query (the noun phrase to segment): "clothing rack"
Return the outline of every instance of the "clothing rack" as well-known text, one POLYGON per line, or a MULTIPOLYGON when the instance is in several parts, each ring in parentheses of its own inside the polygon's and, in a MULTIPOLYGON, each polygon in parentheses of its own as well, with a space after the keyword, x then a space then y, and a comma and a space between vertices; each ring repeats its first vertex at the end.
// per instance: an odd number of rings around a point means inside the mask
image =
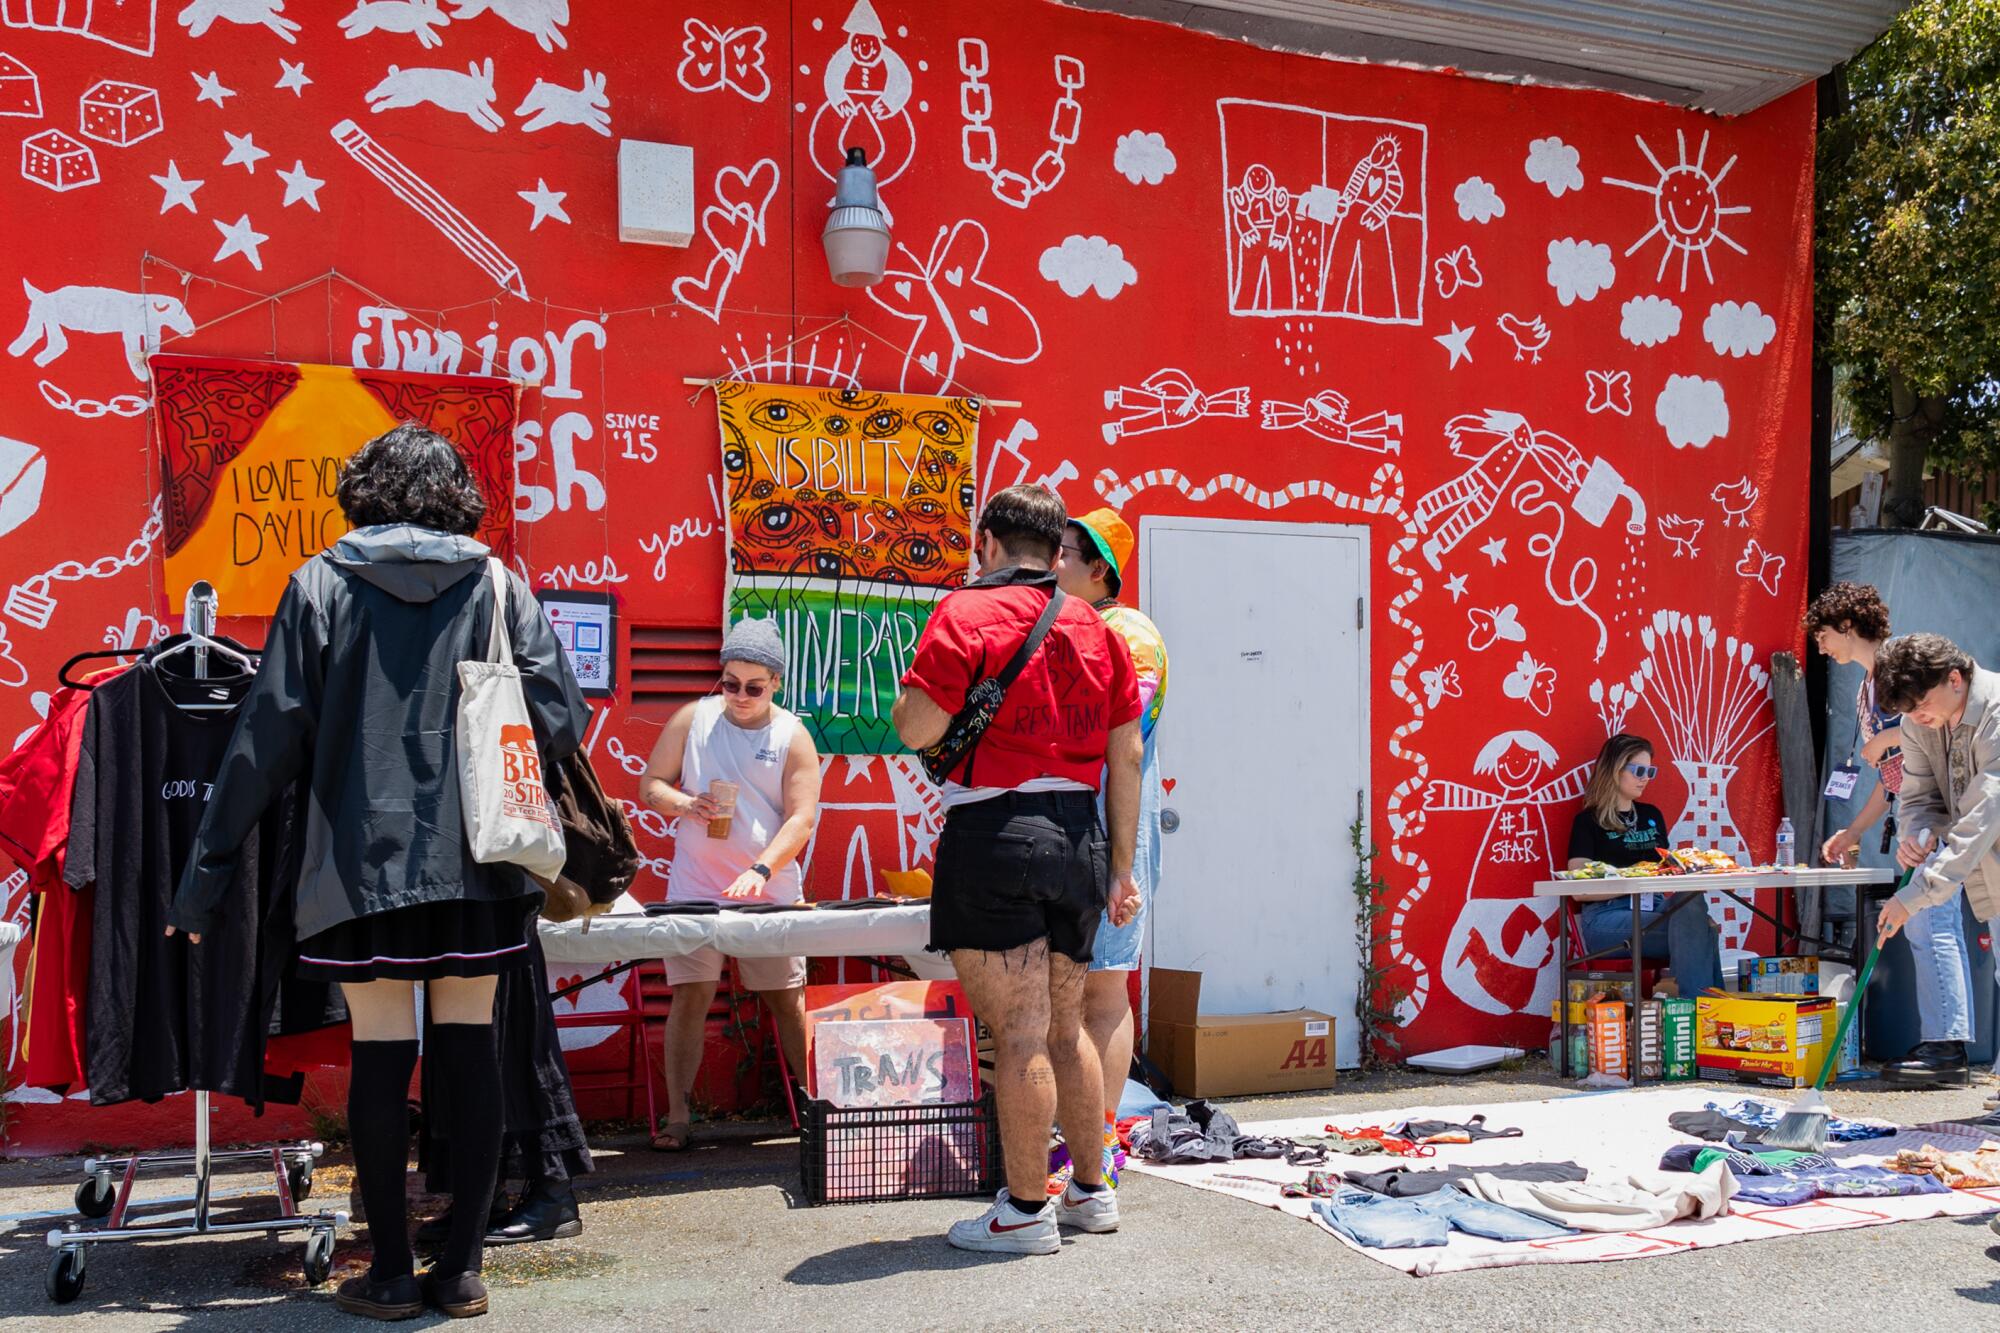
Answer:
MULTIPOLYGON (((350 1223, 349 1213, 337 1210, 306 1217, 296 1205, 311 1194, 314 1169, 325 1148, 318 1141, 299 1141, 217 1152, 211 1147, 211 1104, 208 1090, 194 1090, 193 1151, 188 1153, 138 1154, 122 1158, 86 1158, 85 1179, 74 1194, 77 1211, 86 1218, 109 1218, 104 1226, 87 1230, 74 1221, 47 1233, 46 1244, 55 1251, 46 1280, 46 1295, 60 1305, 76 1300, 84 1286, 87 1248, 101 1243, 176 1239, 195 1236, 307 1232, 302 1264, 307 1284, 317 1286, 331 1275, 336 1232, 350 1223), (212 1178, 218 1163, 266 1163, 280 1209, 277 1217, 220 1223, 211 1219, 212 1178), (135 1181, 142 1171, 190 1169, 195 1181, 191 1221, 158 1221, 127 1223, 135 1181)), ((214 638, 220 599, 206 580, 193 583, 186 597, 183 629, 189 638, 194 678, 208 679, 211 643, 229 652, 230 648, 214 638)))

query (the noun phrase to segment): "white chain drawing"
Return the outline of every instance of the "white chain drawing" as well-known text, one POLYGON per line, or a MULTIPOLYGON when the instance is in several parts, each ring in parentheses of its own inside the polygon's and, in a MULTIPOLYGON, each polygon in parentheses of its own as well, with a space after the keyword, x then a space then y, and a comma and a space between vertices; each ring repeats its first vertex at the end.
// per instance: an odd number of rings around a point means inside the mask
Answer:
POLYGON ((1085 70, 1080 60, 1062 54, 1053 58, 1055 79, 1062 92, 1053 108, 1049 133, 1052 146, 1042 153, 1028 174, 998 167, 998 139, 988 123, 992 114, 992 89, 984 80, 989 68, 988 49, 982 39, 967 37, 959 40, 959 65, 964 77, 960 93, 960 109, 967 123, 962 130, 963 159, 968 168, 986 176, 997 199, 1024 210, 1032 199, 1053 189, 1066 172, 1065 152, 1080 136, 1081 106, 1073 95, 1085 85, 1085 70))
POLYGON ((59 386, 48 380, 41 380, 38 384, 39 391, 46 402, 55 409, 70 412, 83 419, 94 419, 109 415, 129 418, 143 415, 151 404, 149 398, 132 394, 116 395, 106 400, 73 397, 59 386))
POLYGON ((144 566, 164 530, 162 501, 156 499, 138 537, 129 543, 123 554, 102 556, 86 564, 75 560, 63 560, 43 573, 31 577, 9 588, 0 610, 27 627, 38 630, 46 628, 58 605, 50 590, 54 583, 109 578, 124 570, 144 566))

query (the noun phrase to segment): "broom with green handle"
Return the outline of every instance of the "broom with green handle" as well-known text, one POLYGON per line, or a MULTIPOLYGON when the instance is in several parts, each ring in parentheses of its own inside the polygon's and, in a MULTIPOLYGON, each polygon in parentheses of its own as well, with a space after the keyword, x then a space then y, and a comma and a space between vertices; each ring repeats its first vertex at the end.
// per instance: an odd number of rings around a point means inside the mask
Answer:
MULTIPOLYGON (((1830 1109, 1821 1094, 1837 1064, 1851 1024, 1854 1020, 1885 942, 1879 934, 1861 969, 1853 995, 1838 1025, 1832 1044, 1823 1059, 1821 1069, 1812 1087, 1794 1101, 1772 1129, 1761 1134, 1760 1146, 1805 1152, 1822 1152, 1827 1145, 1830 1109)), ((1913 868, 1904 871, 1895 888, 1899 893, 1914 873, 1913 868)), ((1927 831, 1922 840, 1929 842, 1927 831)))

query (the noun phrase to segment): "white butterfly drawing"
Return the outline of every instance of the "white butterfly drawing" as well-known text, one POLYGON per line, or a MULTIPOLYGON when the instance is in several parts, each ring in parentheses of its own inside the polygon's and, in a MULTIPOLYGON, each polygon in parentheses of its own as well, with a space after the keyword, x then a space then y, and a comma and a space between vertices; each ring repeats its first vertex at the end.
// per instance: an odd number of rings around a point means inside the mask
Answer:
POLYGON ((1736 567, 1737 574, 1761 584, 1767 592, 1775 596, 1778 591, 1778 582, 1782 576, 1785 564, 1785 557, 1765 551, 1757 540, 1753 538, 1748 540, 1736 567))
POLYGON ((1503 693, 1512 698, 1526 700, 1541 716, 1548 717, 1552 711, 1556 672, 1553 667, 1536 662, 1529 653, 1523 652, 1516 666, 1503 683, 1503 693))
POLYGON ((1458 698, 1462 697, 1456 661, 1445 661, 1436 668, 1420 672, 1420 677, 1429 709, 1436 709, 1443 698, 1458 698))
POLYGON ((948 388, 961 361, 968 353, 1011 364, 1025 364, 1041 356, 1042 342, 1034 316, 1020 300, 981 277, 991 238, 980 221, 965 219, 948 228, 940 226, 924 259, 900 243, 896 248, 910 260, 911 268, 888 267, 883 281, 866 289, 871 300, 894 316, 915 324, 897 387, 909 392, 913 366, 920 368, 936 391, 948 388))
POLYGON ((1468 636, 1468 647, 1475 652, 1481 652, 1500 641, 1525 642, 1526 634, 1517 622, 1518 606, 1511 603, 1495 610, 1469 608, 1468 615, 1472 628, 1468 636))
POLYGON ((1623 370, 1609 371, 1585 370, 1588 394, 1587 411, 1593 415, 1609 410, 1629 418, 1632 410, 1630 373, 1623 370))
POLYGON ((1483 287, 1483 277, 1468 246, 1462 244, 1455 252, 1434 261, 1434 276, 1441 297, 1449 299, 1462 289, 1483 287))
POLYGON ((771 93, 771 83, 765 68, 766 31, 761 25, 720 29, 698 18, 689 17, 684 20, 683 58, 676 72, 681 86, 695 93, 731 90, 753 103, 763 103, 771 93))

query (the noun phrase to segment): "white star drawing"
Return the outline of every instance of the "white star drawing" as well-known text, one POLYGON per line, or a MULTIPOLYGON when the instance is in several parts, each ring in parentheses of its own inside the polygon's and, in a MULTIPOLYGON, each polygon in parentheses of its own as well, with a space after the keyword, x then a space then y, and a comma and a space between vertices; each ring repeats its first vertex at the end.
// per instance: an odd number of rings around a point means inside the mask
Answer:
POLYGON ((1449 368, 1455 368, 1461 359, 1468 361, 1472 360, 1469 349, 1469 339, 1476 328, 1462 328, 1454 323, 1450 334, 1442 335, 1435 335, 1433 339, 1450 352, 1449 368))
POLYGON ((297 202, 304 202, 315 211, 320 211, 316 196, 317 191, 325 184, 324 180, 313 178, 305 171, 302 161, 296 159, 294 166, 290 171, 280 171, 278 175, 285 185, 284 206, 288 207, 297 202))
POLYGON ((164 194, 160 210, 162 215, 172 207, 183 207, 192 213, 198 212, 193 201, 194 192, 204 184, 202 179, 188 180, 181 177, 176 162, 170 160, 167 174, 151 176, 152 181, 163 188, 164 194))
POLYGON ((257 148, 253 142, 253 136, 250 132, 239 136, 225 131, 224 135, 231 145, 230 150, 221 165, 244 165, 247 171, 254 175, 256 161, 270 156, 267 151, 257 148))
POLYGON ((232 255, 240 254, 248 260, 254 269, 261 271, 262 265, 258 247, 268 239, 267 235, 253 231, 247 215, 240 216, 236 223, 226 224, 219 221, 213 222, 225 238, 213 259, 218 262, 232 255))
POLYGON ((303 61, 295 63, 281 59, 282 78, 273 86, 278 89, 288 89, 294 92, 295 97, 301 97, 303 88, 314 81, 304 73, 303 61))
POLYGON ((1492 564, 1496 566, 1506 562, 1505 537, 1495 537, 1483 545, 1480 549, 1485 554, 1492 564))
POLYGON ((562 206, 567 193, 549 190, 545 181, 538 177, 536 190, 517 192, 518 196, 532 205, 534 211, 530 226, 531 231, 539 227, 543 220, 552 217, 568 225, 571 220, 562 206))
POLYGON ((1461 574, 1448 577, 1445 582, 1445 588, 1451 594, 1454 604, 1463 596, 1466 590, 1467 577, 1461 574))
POLYGON ((200 88, 196 102, 210 101, 219 107, 223 106, 226 98, 236 95, 234 91, 223 86, 216 72, 212 71, 206 75, 194 75, 200 88))

